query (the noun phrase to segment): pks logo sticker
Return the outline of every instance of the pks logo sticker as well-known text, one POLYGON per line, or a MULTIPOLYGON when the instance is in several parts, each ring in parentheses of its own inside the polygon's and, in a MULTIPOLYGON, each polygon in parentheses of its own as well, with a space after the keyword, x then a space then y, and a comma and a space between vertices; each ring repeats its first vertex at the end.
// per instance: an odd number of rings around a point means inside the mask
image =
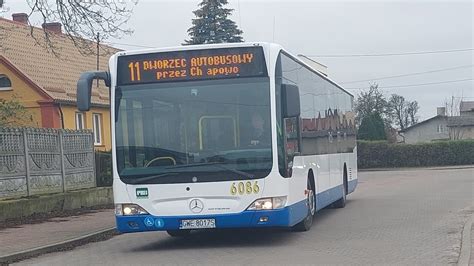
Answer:
POLYGON ((136 188, 136 195, 137 199, 148 199, 149 194, 148 192, 148 188, 136 188))

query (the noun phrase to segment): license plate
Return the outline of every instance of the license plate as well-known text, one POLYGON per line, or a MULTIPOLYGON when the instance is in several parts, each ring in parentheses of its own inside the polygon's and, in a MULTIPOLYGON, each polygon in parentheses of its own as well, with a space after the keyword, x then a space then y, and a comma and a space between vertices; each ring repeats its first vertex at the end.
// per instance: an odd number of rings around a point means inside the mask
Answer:
POLYGON ((214 228, 216 227, 215 223, 215 219, 191 219, 187 220, 181 220, 180 229, 197 229, 214 228))

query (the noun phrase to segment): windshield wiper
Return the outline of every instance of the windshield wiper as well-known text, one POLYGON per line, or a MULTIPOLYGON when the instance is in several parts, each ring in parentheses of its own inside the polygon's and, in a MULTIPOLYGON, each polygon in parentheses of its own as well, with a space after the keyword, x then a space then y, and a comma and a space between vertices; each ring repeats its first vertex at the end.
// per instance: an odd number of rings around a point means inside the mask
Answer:
POLYGON ((172 168, 172 169, 181 168, 197 167, 202 166, 214 166, 221 169, 238 174, 246 177, 250 179, 253 179, 255 176, 251 174, 241 171, 234 169, 228 168, 222 165, 223 164, 225 163, 221 162, 206 162, 208 163, 189 164, 185 165, 181 165, 173 167, 172 168))
POLYGON ((174 165, 170 167, 167 167, 167 169, 172 169, 183 168, 187 168, 197 166, 205 166, 209 165, 222 164, 222 162, 206 162, 204 163, 187 164, 179 165, 174 165))
POLYGON ((134 178, 126 177, 128 182, 132 184, 137 184, 148 181, 152 180, 166 176, 178 175, 178 173, 162 173, 164 174, 152 175, 146 176, 134 178))

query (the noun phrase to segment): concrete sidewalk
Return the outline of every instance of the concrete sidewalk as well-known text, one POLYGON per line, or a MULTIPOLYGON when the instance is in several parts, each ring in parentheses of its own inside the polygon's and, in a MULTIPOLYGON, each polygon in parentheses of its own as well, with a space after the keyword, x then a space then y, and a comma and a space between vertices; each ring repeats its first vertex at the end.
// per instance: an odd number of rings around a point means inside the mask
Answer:
POLYGON ((109 231, 115 227, 115 218, 113 209, 106 209, 104 210, 98 210, 76 216, 52 218, 40 223, 34 224, 25 224, 0 230, 0 263, 7 258, 11 258, 24 253, 30 253, 28 256, 39 254, 41 249, 46 252, 51 251, 51 247, 57 246, 60 243, 66 243, 72 240, 80 239, 86 236, 93 236, 96 232, 109 231))

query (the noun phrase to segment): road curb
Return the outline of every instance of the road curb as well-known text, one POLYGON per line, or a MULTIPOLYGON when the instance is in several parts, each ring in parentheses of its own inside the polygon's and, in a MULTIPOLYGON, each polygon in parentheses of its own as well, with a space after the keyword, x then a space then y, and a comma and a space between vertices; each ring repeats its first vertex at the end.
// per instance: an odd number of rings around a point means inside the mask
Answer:
POLYGON ((460 256, 459 255, 458 265, 461 266, 468 266, 470 261, 471 253, 471 247, 472 243, 471 234, 472 225, 474 221, 474 214, 473 214, 464 226, 462 233, 462 238, 460 256))
POLYGON ((88 243, 92 240, 104 235, 111 235, 116 233, 115 227, 111 227, 90 233, 77 237, 63 241, 39 247, 6 255, 0 257, 0 265, 7 265, 10 263, 34 257, 42 254, 49 253, 66 248, 76 247, 88 243))

